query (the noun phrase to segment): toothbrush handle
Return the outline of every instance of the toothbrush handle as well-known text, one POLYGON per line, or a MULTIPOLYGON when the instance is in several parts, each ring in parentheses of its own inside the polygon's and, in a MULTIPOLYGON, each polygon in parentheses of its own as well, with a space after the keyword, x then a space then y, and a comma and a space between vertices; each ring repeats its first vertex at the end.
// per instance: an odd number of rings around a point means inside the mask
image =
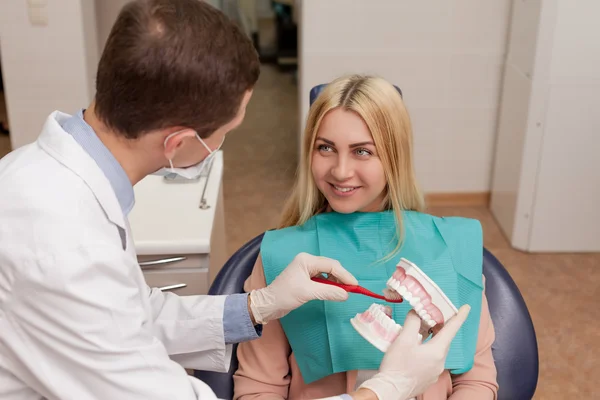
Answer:
POLYGON ((403 298, 396 300, 388 299, 381 295, 379 295, 367 289, 357 285, 349 285, 338 283, 324 278, 314 277, 311 279, 316 282, 335 286, 339 287, 345 290, 350 293, 360 294, 393 303, 403 303, 403 298))

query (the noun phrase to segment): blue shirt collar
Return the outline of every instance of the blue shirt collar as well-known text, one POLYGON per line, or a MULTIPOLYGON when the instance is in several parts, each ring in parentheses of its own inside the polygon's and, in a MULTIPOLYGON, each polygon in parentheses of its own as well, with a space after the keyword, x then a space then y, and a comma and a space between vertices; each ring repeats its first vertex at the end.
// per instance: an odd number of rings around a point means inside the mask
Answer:
POLYGON ((78 144, 92 157, 109 181, 116 195, 124 216, 127 216, 133 207, 135 200, 133 187, 125 171, 109 150, 102 142, 91 127, 85 121, 83 117, 84 110, 80 109, 77 113, 66 120, 62 124, 62 128, 73 137, 78 144))

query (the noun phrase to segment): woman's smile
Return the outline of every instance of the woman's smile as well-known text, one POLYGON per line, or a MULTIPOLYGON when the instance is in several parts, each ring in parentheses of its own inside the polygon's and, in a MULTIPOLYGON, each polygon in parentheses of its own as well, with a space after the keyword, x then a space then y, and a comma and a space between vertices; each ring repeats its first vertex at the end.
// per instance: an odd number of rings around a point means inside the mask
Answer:
POLYGON ((332 189, 333 194, 340 197, 347 197, 351 196, 357 192, 357 191, 362 187, 358 186, 337 185, 330 183, 329 184, 332 189))

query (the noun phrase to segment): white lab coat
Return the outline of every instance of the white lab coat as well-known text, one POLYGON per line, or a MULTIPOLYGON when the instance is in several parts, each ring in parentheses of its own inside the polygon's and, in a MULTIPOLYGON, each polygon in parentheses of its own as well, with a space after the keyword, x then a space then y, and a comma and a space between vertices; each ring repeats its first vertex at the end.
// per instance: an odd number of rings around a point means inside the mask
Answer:
POLYGON ((228 370, 232 348, 224 343, 223 320, 224 296, 194 296, 182 297, 148 288, 138 265, 129 227, 110 184, 94 161, 58 124, 68 115, 56 112, 49 116, 37 141, 8 155, 0 161, 0 400, 41 399, 210 399, 217 398, 207 385, 188 375, 182 367, 223 372, 228 370))

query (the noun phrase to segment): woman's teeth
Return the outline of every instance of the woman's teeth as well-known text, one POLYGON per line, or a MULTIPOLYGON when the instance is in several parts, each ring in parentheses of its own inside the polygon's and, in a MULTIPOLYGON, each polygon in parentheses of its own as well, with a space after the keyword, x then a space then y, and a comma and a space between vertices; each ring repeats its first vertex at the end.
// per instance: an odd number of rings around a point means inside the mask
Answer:
POLYGON ((356 189, 356 187, 343 187, 335 186, 334 184, 334 188, 339 191, 342 192, 349 192, 356 189))

